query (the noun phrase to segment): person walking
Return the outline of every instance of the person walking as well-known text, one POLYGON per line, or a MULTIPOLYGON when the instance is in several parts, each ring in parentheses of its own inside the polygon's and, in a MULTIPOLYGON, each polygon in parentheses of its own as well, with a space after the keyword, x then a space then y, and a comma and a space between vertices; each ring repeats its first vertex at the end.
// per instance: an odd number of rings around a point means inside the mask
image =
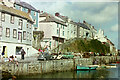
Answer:
POLYGON ((24 59, 24 56, 26 53, 22 47, 21 52, 21 59, 25 60, 24 59))

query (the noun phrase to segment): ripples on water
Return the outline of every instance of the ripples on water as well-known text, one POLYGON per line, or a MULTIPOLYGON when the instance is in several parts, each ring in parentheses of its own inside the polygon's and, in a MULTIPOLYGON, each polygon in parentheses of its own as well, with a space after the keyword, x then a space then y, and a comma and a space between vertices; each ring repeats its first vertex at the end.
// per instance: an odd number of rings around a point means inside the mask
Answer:
POLYGON ((119 67, 110 69, 104 69, 98 70, 84 71, 72 71, 62 72, 48 73, 43 75, 39 74, 26 76, 18 76, 17 79, 20 79, 18 78, 23 79, 28 79, 33 78, 33 79, 37 78, 35 79, 44 78, 119 78, 120 80, 119 72, 120 68, 119 70, 120 66, 119 65, 119 67))

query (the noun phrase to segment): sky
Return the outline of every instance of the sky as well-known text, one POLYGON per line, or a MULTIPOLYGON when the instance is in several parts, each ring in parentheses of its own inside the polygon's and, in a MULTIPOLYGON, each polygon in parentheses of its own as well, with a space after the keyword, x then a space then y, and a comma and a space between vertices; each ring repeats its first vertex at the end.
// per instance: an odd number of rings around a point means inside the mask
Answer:
POLYGON ((108 39, 109 39, 114 43, 116 48, 118 48, 118 1, 116 0, 112 1, 114 0, 97 0, 97 2, 94 0, 89 0, 91 1, 85 0, 23 0, 26 2, 30 4, 37 9, 44 12, 47 12, 54 15, 57 11, 58 12, 62 15, 64 16, 68 16, 70 18, 74 21, 78 22, 80 22, 78 21, 83 22, 83 20, 84 20, 95 27, 98 31, 100 29, 104 30, 104 35, 108 37, 108 39))

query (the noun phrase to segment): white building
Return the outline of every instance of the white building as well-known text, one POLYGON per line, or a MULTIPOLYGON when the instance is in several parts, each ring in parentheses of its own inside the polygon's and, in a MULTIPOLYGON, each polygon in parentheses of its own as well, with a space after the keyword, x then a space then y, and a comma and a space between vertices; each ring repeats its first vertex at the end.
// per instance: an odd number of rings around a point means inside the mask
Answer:
POLYGON ((0 4, 4 5, 8 7, 14 7, 14 0, 0 0, 0 4))
POLYGON ((67 26, 67 40, 72 39, 77 37, 77 24, 74 22, 70 20, 72 19, 68 19, 67 26))
POLYGON ((44 47, 49 46, 51 50, 52 49, 56 48, 59 44, 64 43, 65 40, 67 35, 66 33, 67 29, 67 27, 64 21, 57 17, 51 15, 47 13, 42 13, 41 15, 40 13, 39 21, 40 19, 39 24, 38 32, 40 29, 40 31, 44 31, 44 37, 42 43, 41 41, 41 46, 44 47))
POLYGON ((31 45, 32 45, 32 37, 33 33, 32 31, 33 25, 32 27, 33 23, 33 22, 31 18, 27 13, 14 9, 13 8, 2 5, 0 5, 0 53, 4 53, 4 56, 7 57, 12 56, 12 55, 16 56, 20 58, 21 56, 19 52, 21 49, 22 47, 25 50, 26 54, 25 56, 29 56, 36 52, 37 51, 33 49, 31 45))
POLYGON ((104 31, 100 29, 96 35, 95 35, 94 39, 96 39, 103 43, 103 44, 108 43, 110 47, 110 51, 111 53, 115 53, 116 51, 116 49, 113 43, 105 36, 104 35, 104 31))
POLYGON ((83 25, 84 24, 90 29, 89 32, 89 38, 94 39, 94 37, 97 33, 97 31, 94 27, 94 25, 93 27, 90 23, 89 25, 86 21, 83 21, 83 25))
POLYGON ((94 39, 96 39, 100 41, 101 42, 107 42, 107 40, 104 35, 104 31, 100 29, 96 35, 95 33, 94 39))

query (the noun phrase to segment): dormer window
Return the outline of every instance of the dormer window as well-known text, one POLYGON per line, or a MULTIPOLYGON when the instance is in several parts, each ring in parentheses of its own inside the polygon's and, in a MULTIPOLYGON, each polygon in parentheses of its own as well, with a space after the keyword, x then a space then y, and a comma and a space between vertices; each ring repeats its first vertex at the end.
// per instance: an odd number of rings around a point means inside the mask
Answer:
POLYGON ((22 7, 20 5, 19 10, 22 11, 22 7))

